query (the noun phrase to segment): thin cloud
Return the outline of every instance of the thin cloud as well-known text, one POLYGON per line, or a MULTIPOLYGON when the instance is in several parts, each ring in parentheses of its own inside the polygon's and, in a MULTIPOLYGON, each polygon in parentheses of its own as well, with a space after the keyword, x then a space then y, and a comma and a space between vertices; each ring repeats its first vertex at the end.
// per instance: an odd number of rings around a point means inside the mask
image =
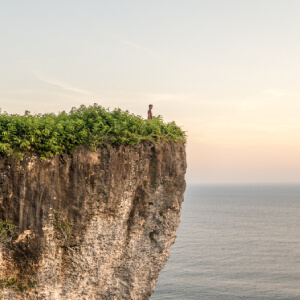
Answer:
POLYGON ((102 34, 118 42, 136 49, 142 50, 143 51, 150 55, 154 55, 155 54, 152 50, 145 47, 141 45, 135 43, 128 40, 112 34, 108 33, 102 32, 102 34))
POLYGON ((37 79, 41 82, 45 83, 61 88, 61 89, 66 91, 75 93, 83 95, 90 95, 92 94, 88 91, 74 87, 64 82, 59 81, 51 78, 49 78, 43 75, 35 73, 36 79, 37 79))

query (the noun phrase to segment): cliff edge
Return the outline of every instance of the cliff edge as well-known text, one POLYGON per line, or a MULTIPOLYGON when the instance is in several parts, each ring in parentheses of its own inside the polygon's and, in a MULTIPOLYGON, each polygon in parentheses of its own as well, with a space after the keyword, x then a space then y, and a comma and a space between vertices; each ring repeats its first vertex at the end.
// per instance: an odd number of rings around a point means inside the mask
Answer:
POLYGON ((7 300, 14 299, 148 299, 153 292, 160 271, 164 266, 169 256, 170 247, 175 239, 175 233, 180 221, 181 205, 185 188, 186 155, 184 142, 146 142, 133 145, 100 145, 96 151, 90 151, 88 147, 77 146, 72 154, 59 154, 43 161, 37 156, 32 154, 24 155, 23 160, 4 155, 0 157, 0 220, 11 220, 16 229, 16 234, 8 243, 2 243, 0 253, 0 298, 7 300))

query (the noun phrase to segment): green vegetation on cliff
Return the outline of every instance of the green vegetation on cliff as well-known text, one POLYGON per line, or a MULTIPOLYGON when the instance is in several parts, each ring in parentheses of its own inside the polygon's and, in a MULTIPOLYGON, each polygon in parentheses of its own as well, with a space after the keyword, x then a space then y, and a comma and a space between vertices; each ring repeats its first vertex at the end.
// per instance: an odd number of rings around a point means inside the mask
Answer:
POLYGON ((9 243, 11 240, 16 234, 16 227, 12 222, 11 220, 4 220, 0 219, 0 247, 4 245, 5 243, 9 243))
POLYGON ((85 145, 95 149, 102 144, 126 144, 133 145, 145 141, 150 141, 159 142, 163 141, 180 142, 185 142, 186 137, 184 132, 174 122, 168 123, 164 123, 161 117, 155 117, 151 120, 145 120, 128 112, 117 109, 110 111, 96 104, 88 107, 82 105, 79 109, 73 108, 69 113, 63 112, 57 115, 53 114, 35 115, 31 115, 28 111, 23 115, 0 114, 0 152, 9 155, 15 155, 22 159, 23 153, 38 153, 43 160, 56 154, 69 153, 78 145, 85 145))

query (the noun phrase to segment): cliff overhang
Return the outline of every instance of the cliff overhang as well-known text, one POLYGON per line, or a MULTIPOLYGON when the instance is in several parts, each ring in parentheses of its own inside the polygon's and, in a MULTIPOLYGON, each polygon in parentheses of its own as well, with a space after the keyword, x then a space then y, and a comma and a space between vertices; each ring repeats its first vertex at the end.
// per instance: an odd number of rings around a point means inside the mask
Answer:
POLYGON ((71 155, 64 153, 42 161, 37 155, 24 155, 22 161, 15 157, 1 156, 0 161, 0 220, 11 220, 16 227, 16 236, 0 248, 0 272, 2 283, 1 294, 7 299, 148 299, 153 292, 160 271, 164 266, 169 256, 170 247, 174 241, 176 230, 179 224, 181 208, 185 187, 186 156, 184 142, 155 142, 147 141, 133 145, 100 145, 95 152, 84 146, 77 146, 71 155))

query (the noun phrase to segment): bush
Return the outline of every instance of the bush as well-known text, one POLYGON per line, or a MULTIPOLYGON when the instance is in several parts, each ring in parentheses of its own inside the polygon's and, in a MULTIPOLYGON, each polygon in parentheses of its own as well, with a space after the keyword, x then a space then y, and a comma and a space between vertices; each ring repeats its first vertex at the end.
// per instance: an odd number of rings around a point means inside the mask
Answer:
POLYGON ((18 278, 14 277, 9 279, 7 278, 1 278, 0 281, 0 290, 3 290, 7 288, 10 288, 22 293, 31 289, 33 289, 38 282, 34 280, 27 280, 27 282, 23 283, 18 279, 18 278))
POLYGON ((60 233, 62 237, 66 240, 71 236, 71 230, 70 225, 66 217, 62 216, 61 212, 53 211, 54 216, 54 220, 53 225, 56 230, 60 233))
POLYGON ((15 226, 12 222, 11 220, 1 220, 0 218, 0 246, 7 243, 11 241, 12 238, 16 235, 15 230, 16 232, 16 228, 15 226))
POLYGON ((1 278, 0 281, 0 289, 3 290, 5 288, 13 286, 17 284, 18 280, 18 279, 14 277, 10 279, 6 278, 1 278))
POLYGON ((128 112, 117 109, 110 111, 96 104, 92 106, 87 107, 83 105, 79 108, 73 108, 69 113, 63 112, 57 115, 53 114, 31 115, 27 110, 24 115, 18 115, 0 114, 0 152, 9 155, 14 155, 22 159, 23 153, 38 153, 43 160, 56 154, 69 153, 78 145, 83 145, 90 146, 94 149, 104 143, 117 144, 126 144, 133 145, 145 141, 149 141, 158 142, 162 141, 185 142, 186 138, 185 133, 173 122, 165 124, 161 117, 155 117, 151 120, 145 120, 128 112))

